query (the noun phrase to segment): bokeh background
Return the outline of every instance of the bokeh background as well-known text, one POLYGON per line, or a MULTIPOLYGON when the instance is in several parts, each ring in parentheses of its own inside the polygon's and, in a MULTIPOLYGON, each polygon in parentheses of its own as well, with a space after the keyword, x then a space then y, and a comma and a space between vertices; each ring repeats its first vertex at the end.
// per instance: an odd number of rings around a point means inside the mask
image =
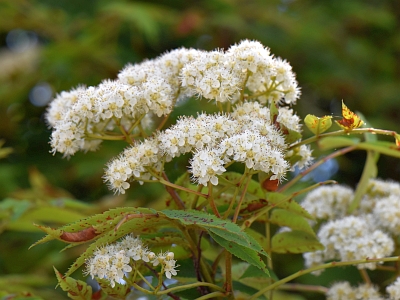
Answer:
MULTIPOLYGON (((116 78, 119 70, 128 62, 134 63, 182 46, 210 50, 217 48, 225 49, 243 39, 254 39, 271 48, 272 53, 288 60, 293 67, 302 90, 302 96, 295 108, 302 118, 307 114, 341 116, 341 99, 352 109, 363 113, 368 126, 400 131, 400 2, 396 0, 338 0, 334 1, 298 0, 154 0, 150 1, 60 0, 0 0, 0 139, 4 144, 0 150, 0 286, 0 296, 29 291, 46 299, 56 295, 52 265, 64 272, 80 249, 58 253, 64 245, 53 243, 39 246, 27 251, 28 246, 44 235, 32 227, 32 222, 60 225, 91 213, 100 212, 110 207, 129 204, 144 205, 151 199, 160 197, 160 188, 145 189, 135 186, 126 197, 112 196, 102 181, 103 166, 109 159, 119 153, 124 145, 104 143, 99 152, 87 154, 78 154, 68 160, 58 155, 52 156, 48 142, 50 133, 43 118, 48 102, 59 92, 73 88, 80 84, 95 85, 108 78, 116 78), (65 217, 54 221, 50 216, 54 210, 66 208, 65 217)), ((354 187, 362 171, 365 153, 355 152, 327 165, 323 174, 354 187)), ((380 157, 378 177, 400 180, 400 162, 392 158, 380 157)), ((338 270, 318 278, 310 277, 301 278, 299 282, 315 282, 328 285, 337 272, 351 274, 349 270, 338 270)), ((301 268, 301 260, 293 256, 293 264, 282 266, 278 272, 279 276, 287 275, 301 268)), ((194 108, 206 109, 208 104, 202 103, 194 108)), ((194 111, 180 109, 180 113, 192 114, 194 111)), ((314 295, 308 295, 308 299, 322 299, 314 295)), ((327 155, 315 150, 316 157, 327 155)), ((315 173, 315 181, 322 175, 315 173)))

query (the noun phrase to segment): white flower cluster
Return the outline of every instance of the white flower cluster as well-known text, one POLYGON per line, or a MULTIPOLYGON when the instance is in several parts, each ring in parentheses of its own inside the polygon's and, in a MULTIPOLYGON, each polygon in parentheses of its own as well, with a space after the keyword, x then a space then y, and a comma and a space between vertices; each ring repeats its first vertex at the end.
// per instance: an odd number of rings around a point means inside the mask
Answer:
MULTIPOLYGON (((356 216, 346 216, 349 207, 354 197, 353 189, 338 185, 327 187, 320 187, 309 193, 302 202, 302 206, 313 216, 318 220, 322 221, 318 234, 321 243, 325 246, 325 250, 307 253, 304 254, 305 264, 309 267, 321 264, 326 261, 334 259, 339 259, 343 261, 371 258, 380 258, 391 255, 394 250, 394 244, 393 237, 397 236, 400 232, 400 184, 395 182, 371 179, 368 186, 366 194, 362 197, 359 207, 353 214, 356 216)), ((376 268, 376 263, 359 264, 357 267, 372 269, 376 268)))
POLYGON ((390 300, 396 300, 400 299, 400 277, 398 277, 393 283, 387 286, 386 291, 388 293, 389 297, 390 300))
POLYGON ((328 291, 326 295, 327 295, 327 300, 383 300, 385 299, 382 295, 381 296, 377 287, 366 284, 362 284, 357 287, 352 287, 349 282, 338 282, 331 286, 328 291))
MULTIPOLYGON (((191 49, 178 49, 165 54, 153 60, 148 60, 138 64, 126 66, 120 73, 117 80, 107 80, 95 87, 79 87, 69 92, 62 92, 50 103, 46 117, 48 123, 53 129, 50 143, 53 153, 59 152, 69 157, 78 151, 95 151, 101 142, 105 132, 113 132, 117 127, 130 135, 140 123, 144 129, 149 125, 152 114, 162 116, 170 113, 178 99, 197 94, 205 98, 222 102, 239 100, 239 93, 247 89, 252 95, 252 99, 257 99, 263 103, 273 101, 294 104, 300 95, 295 76, 287 62, 271 56, 268 49, 258 42, 246 40, 232 47, 227 52, 215 51, 209 52, 191 49)), ((287 128, 294 128, 299 125, 292 112, 285 113, 283 108, 278 121, 284 123, 287 128), (286 113, 290 120, 286 121, 286 113)))
MULTIPOLYGON (((322 251, 304 253, 305 265, 309 267, 322 264, 325 261, 339 259, 342 261, 356 260, 360 260, 368 258, 380 258, 388 256, 392 254, 394 250, 394 242, 390 236, 367 222, 364 218, 352 216, 349 216, 344 218, 329 222, 321 226, 318 235, 319 240, 326 248, 322 251)), ((372 270, 376 268, 376 263, 357 264, 357 268, 362 269, 366 268, 372 270)))
POLYGON ((118 126, 122 125, 126 131, 133 129, 140 119, 144 128, 150 124, 152 113, 161 116, 170 113, 176 101, 180 96, 181 87, 178 76, 183 65, 196 58, 201 51, 190 49, 178 49, 165 54, 155 60, 148 61, 135 65, 129 65, 123 69, 116 80, 107 80, 96 87, 80 87, 69 92, 62 92, 51 102, 46 116, 47 122, 53 129, 50 143, 54 153, 59 152, 69 156, 80 150, 85 151, 94 151, 102 141, 101 135, 105 130, 112 131, 118 126), (101 136, 96 138, 96 134, 101 136))
POLYGON ((153 252, 149 251, 146 246, 144 246, 140 238, 127 235, 123 240, 115 244, 107 245, 97 249, 91 258, 87 260, 86 265, 85 275, 91 275, 92 278, 96 277, 100 279, 107 279, 110 283, 111 287, 115 287, 115 283, 125 284, 124 278, 133 270, 131 263, 133 261, 141 261, 149 263, 155 266, 161 265, 166 277, 170 279, 172 275, 177 275, 176 264, 176 260, 174 260, 174 252, 169 252, 161 253, 157 255, 153 252))
POLYGON ((345 186, 337 185, 332 186, 322 186, 308 193, 304 199, 301 204, 314 218, 319 219, 323 219, 332 220, 342 218, 346 216, 348 208, 354 196, 354 191, 350 188, 345 186))
POLYGON ((286 61, 279 58, 274 58, 270 53, 269 49, 258 42, 245 40, 240 43, 229 48, 225 53, 221 51, 201 52, 200 56, 196 59, 184 66, 181 73, 182 85, 194 94, 204 97, 204 98, 221 102, 235 102, 239 97, 239 92, 246 88, 253 94, 258 96, 256 97, 261 103, 282 101, 288 104, 294 104, 300 95, 300 90, 297 85, 296 79, 291 67, 286 61))
MULTIPOLYGON (((270 110, 257 102, 246 102, 234 108, 232 113, 224 115, 218 114, 209 115, 201 113, 197 118, 189 117, 181 117, 177 123, 164 131, 160 132, 154 137, 143 141, 128 148, 117 158, 109 162, 104 177, 110 188, 119 193, 124 193, 129 186, 128 181, 132 179, 142 181, 151 179, 154 172, 158 174, 162 171, 164 164, 173 158, 189 152, 194 153, 190 163, 190 168, 194 181, 204 185, 210 182, 215 185, 219 184, 217 176, 225 172, 225 164, 233 161, 244 163, 248 169, 265 172, 271 175, 271 179, 281 180, 291 166, 286 157, 288 144, 285 139, 285 135, 281 129, 271 123, 270 116, 270 110)), ((285 124, 300 133, 299 119, 292 110, 285 110, 285 124)), ((300 147, 304 157, 299 154, 302 159, 299 163, 306 165, 311 159, 311 151, 300 147)))

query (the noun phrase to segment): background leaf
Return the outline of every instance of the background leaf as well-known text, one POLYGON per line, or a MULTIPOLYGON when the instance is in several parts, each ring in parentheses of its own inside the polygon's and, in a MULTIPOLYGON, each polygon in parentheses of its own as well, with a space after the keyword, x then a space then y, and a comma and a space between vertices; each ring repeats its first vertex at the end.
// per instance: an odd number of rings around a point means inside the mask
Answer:
POLYGON ((324 246, 319 242, 315 235, 300 231, 291 231, 285 232, 278 233, 273 236, 271 244, 272 244, 271 251, 278 253, 297 253, 312 252, 318 250, 323 250, 324 246))

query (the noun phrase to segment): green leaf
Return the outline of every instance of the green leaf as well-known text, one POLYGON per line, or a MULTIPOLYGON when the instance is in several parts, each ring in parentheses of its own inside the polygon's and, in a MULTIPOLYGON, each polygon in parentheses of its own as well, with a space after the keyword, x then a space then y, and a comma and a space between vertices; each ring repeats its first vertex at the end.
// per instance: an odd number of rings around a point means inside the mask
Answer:
POLYGON ((11 218, 9 218, 13 221, 19 219, 28 209, 32 207, 32 203, 31 202, 27 200, 23 200, 8 198, 6 198, 0 202, 0 211, 5 212, 7 212, 7 214, 10 214, 11 218))
POLYGON ((325 151, 327 150, 339 148, 351 146, 358 144, 360 140, 359 138, 352 138, 340 136, 341 137, 326 137, 321 139, 318 143, 320 150, 325 151))
POLYGON ((202 228, 215 235, 217 235, 225 240, 232 242, 255 251, 266 256, 268 255, 256 240, 245 232, 236 224, 228 220, 223 220, 213 215, 199 211, 193 210, 186 211, 174 210, 165 210, 161 212, 166 215, 168 218, 177 220, 184 225, 190 225, 202 228))
POLYGON ((128 284, 123 285, 116 282, 114 287, 110 287, 110 283, 111 282, 106 279, 102 279, 96 278, 96 280, 99 284, 101 288, 102 292, 103 292, 109 296, 108 298, 125 299, 127 295, 130 291, 130 285, 128 284))
POLYGON ((375 178, 378 172, 377 165, 376 166, 379 156, 379 154, 372 151, 367 151, 367 158, 364 167, 362 175, 359 181, 355 192, 354 197, 348 209, 351 214, 360 204, 362 198, 366 192, 371 178, 375 178))
MULTIPOLYGON (((250 180, 246 193, 247 195, 251 195, 255 197, 257 199, 266 197, 265 196, 265 194, 259 182, 258 182, 254 180, 250 180)), ((234 184, 234 185, 238 183, 243 175, 244 174, 233 172, 225 172, 219 177, 225 179, 234 184)), ((223 182, 220 183, 223 184, 223 182)))
POLYGON ((289 232, 284 232, 278 233, 274 235, 271 242, 272 246, 272 251, 278 253, 299 253, 310 252, 318 250, 323 250, 324 246, 320 243, 314 235, 305 232, 299 231, 291 231, 289 232))
POLYGON ((153 214, 157 211, 151 209, 141 208, 122 207, 120 208, 111 209, 101 214, 97 214, 93 216, 83 219, 71 224, 63 226, 57 229, 53 229, 49 227, 38 225, 36 225, 37 227, 48 234, 48 235, 43 238, 30 247, 56 239, 65 242, 76 244, 84 243, 96 237, 100 236, 104 233, 115 228, 118 223, 128 214, 139 214, 144 213, 153 214))
POLYGON ((70 277, 64 276, 54 267, 53 266, 58 281, 60 286, 63 290, 64 291, 68 293, 67 295, 72 299, 77 300, 91 300, 92 298, 92 287, 88 285, 84 282, 79 280, 76 280, 70 277))
MULTIPOLYGON (((238 299, 243 299, 250 298, 248 297, 255 294, 260 290, 242 283, 238 281, 233 281, 233 286, 235 291, 235 295, 237 298, 238 299)), ((260 296, 255 299, 259 300, 261 299, 263 300, 268 299, 263 295, 260 296)))
POLYGON ((302 138, 302 134, 300 132, 296 131, 286 128, 284 128, 284 132, 288 131, 287 132, 287 134, 285 134, 285 141, 289 144, 293 143, 301 139, 302 138))
MULTIPOLYGON (((93 253, 96 249, 104 245, 109 244, 114 242, 120 238, 128 234, 133 233, 136 235, 139 235, 143 232, 147 233, 152 232, 156 232, 160 230, 161 226, 168 224, 168 221, 162 218, 155 217, 150 220, 144 218, 135 218, 128 220, 124 223, 117 229, 115 225, 98 236, 96 238, 90 245, 83 254, 81 254, 67 272, 66 276, 70 275, 81 266, 85 263, 85 262, 93 253)), ((140 211, 146 210, 151 212, 155 211, 150 209, 135 208, 140 211)), ((133 210, 132 213, 136 213, 133 210)), ((110 223, 115 223, 114 221, 110 223)))
POLYGON ((400 146, 396 146, 395 144, 388 142, 379 141, 375 142, 364 142, 357 145, 357 149, 364 150, 368 150, 375 151, 379 153, 398 158, 400 158, 400 146))
POLYGON ((268 274, 259 269, 252 265, 249 265, 249 266, 245 271, 240 278, 240 279, 249 278, 254 278, 252 277, 261 278, 271 278, 268 274))
POLYGON ((221 246, 231 253, 237 257, 250 264, 260 269, 268 275, 268 269, 264 262, 257 252, 251 249, 237 244, 231 241, 229 241, 217 235, 212 232, 209 232, 211 237, 221 246))
POLYGON ((305 117, 304 122, 309 130, 316 135, 318 135, 324 132, 329 129, 332 125, 331 116, 325 116, 320 118, 310 114, 309 114, 305 117))
POLYGON ((284 209, 274 209, 271 214, 270 219, 269 218, 270 223, 276 224, 282 227, 289 227, 294 230, 297 230, 305 232, 312 235, 316 235, 315 234, 312 228, 308 222, 304 217, 284 209))
POLYGON ((266 199, 269 203, 269 204, 291 212, 309 219, 313 220, 315 218, 309 214, 304 208, 293 199, 293 195, 286 195, 279 193, 274 192, 270 192, 266 194, 266 199))

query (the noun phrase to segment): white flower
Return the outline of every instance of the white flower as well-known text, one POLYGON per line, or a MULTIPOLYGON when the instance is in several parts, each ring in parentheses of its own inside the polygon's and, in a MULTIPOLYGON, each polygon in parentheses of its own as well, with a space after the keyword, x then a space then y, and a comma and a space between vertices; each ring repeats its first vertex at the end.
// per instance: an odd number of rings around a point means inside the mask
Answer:
POLYGON ((286 107, 280 107, 278 110, 277 122, 282 126, 287 129, 298 132, 301 132, 300 118, 293 112, 293 110, 286 107))
POLYGON ((47 122, 51 127, 55 127, 56 123, 60 121, 64 120, 65 114, 77 101, 82 93, 85 91, 85 87, 81 86, 68 92, 64 91, 57 95, 55 99, 50 103, 45 117, 47 122))
POLYGON ((146 168, 152 168, 155 172, 160 172, 163 166, 159 154, 158 142, 157 139, 149 138, 140 143, 139 143, 124 150, 124 151, 119 157, 112 160, 108 163, 103 177, 105 182, 116 192, 124 194, 126 189, 130 187, 127 181, 133 178, 139 181, 142 180, 147 180, 152 177, 146 168))
POLYGON ((164 261, 164 268, 165 276, 169 279, 171 279, 172 274, 174 276, 178 275, 177 274, 177 270, 174 269, 178 266, 174 265, 176 264, 176 260, 170 259, 164 261))
MULTIPOLYGON (((394 243, 391 237, 380 230, 376 229, 375 224, 372 224, 362 217, 349 216, 344 218, 329 222, 321 226, 318 235, 319 240, 326 248, 316 256, 306 255, 306 266, 316 265, 312 258, 316 258, 318 263, 322 262, 320 254, 323 255, 323 261, 335 259, 340 259, 341 261, 358 260, 369 258, 380 258, 388 256, 392 254, 394 250, 394 243)), ((362 269, 366 268, 372 270, 376 268, 376 263, 357 264, 357 268, 362 269)))
POLYGON ((245 73, 243 73, 241 69, 235 67, 235 62, 233 57, 226 55, 222 52, 218 51, 213 51, 209 52, 202 52, 200 56, 195 60, 185 65, 181 72, 181 78, 182 86, 188 89, 192 94, 196 94, 204 98, 221 102, 231 101, 234 97, 238 93, 245 78, 245 73))
POLYGON ((277 179, 281 180, 284 176, 289 166, 287 161, 284 159, 283 154, 280 149, 271 146, 271 142, 267 136, 260 135, 258 132, 252 132, 247 130, 242 133, 233 136, 222 141, 219 147, 220 152, 225 156, 232 160, 245 163, 247 168, 267 173, 271 172, 273 174, 270 179, 277 179))
POLYGON ((390 196, 378 199, 376 199, 376 203, 372 213, 379 225, 395 235, 399 235, 400 231, 400 199, 399 195, 393 194, 390 196))
POLYGON ((400 299, 400 277, 398 277, 393 283, 388 286, 387 285, 386 292, 389 294, 390 300, 396 300, 400 299))
POLYGON ((340 282, 333 284, 329 289, 326 295, 327 296, 327 300, 349 300, 353 299, 353 300, 357 299, 355 296, 355 292, 351 286, 349 282, 340 282))
POLYGON ((380 295, 377 287, 366 284, 361 284, 357 287, 351 287, 349 282, 338 282, 330 287, 327 293, 327 300, 367 300, 365 299, 372 300, 382 300, 385 298, 380 295))
POLYGON ((333 186, 322 186, 315 189, 309 193, 307 195, 304 199, 301 204, 312 216, 318 219, 334 219, 341 218, 345 216, 348 208, 354 196, 354 192, 351 188, 340 185, 335 185, 333 186))
POLYGON ((218 185, 218 179, 217 175, 221 175, 222 173, 226 171, 223 165, 223 160, 221 160, 217 151, 213 149, 205 148, 206 149, 199 150, 195 153, 190 161, 190 171, 192 174, 194 180, 203 185, 207 185, 208 182, 210 182, 214 185, 218 185))

